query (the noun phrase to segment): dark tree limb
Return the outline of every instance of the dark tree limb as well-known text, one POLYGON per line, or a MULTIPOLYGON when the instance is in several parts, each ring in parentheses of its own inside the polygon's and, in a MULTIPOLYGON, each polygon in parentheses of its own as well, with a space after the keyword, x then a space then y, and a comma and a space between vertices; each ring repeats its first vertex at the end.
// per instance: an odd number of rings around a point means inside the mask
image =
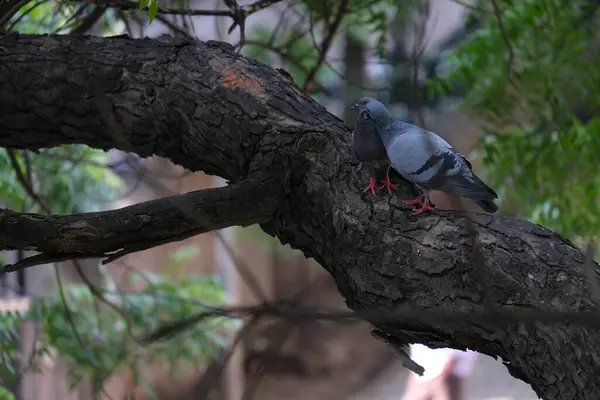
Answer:
MULTIPOLYGON (((350 129, 301 91, 287 76, 263 64, 237 56, 232 47, 218 42, 197 42, 180 38, 141 39, 11 35, 0 39, 3 50, 0 60, 0 146, 33 149, 80 142, 101 149, 117 148, 144 156, 158 154, 193 171, 200 170, 229 179, 230 187, 190 193, 177 202, 164 199, 102 213, 47 217, 3 211, 0 229, 0 249, 35 249, 50 256, 76 257, 91 252, 98 255, 162 243, 228 225, 259 223, 265 231, 316 259, 334 278, 349 307, 360 312, 401 307, 451 314, 455 310, 476 315, 488 310, 483 303, 483 291, 474 274, 472 244, 466 218, 452 211, 412 217, 399 204, 413 189, 401 180, 394 196, 363 197, 361 187, 367 176, 349 150, 350 129)), ((499 216, 475 215, 471 225, 481 249, 478 258, 484 261, 497 318, 407 319, 384 320, 362 315, 397 343, 421 342, 433 347, 468 348, 506 360, 510 373, 530 383, 539 396, 547 400, 600 399, 600 332, 596 325, 558 324, 546 320, 500 319, 512 311, 571 313, 594 311, 582 253, 564 238, 529 222, 499 216)), ((598 265, 593 263, 594 276, 598 276, 598 265)))
POLYGON ((67 260, 104 257, 109 262, 128 254, 214 230, 234 225, 246 226, 266 221, 272 218, 280 201, 277 197, 279 185, 266 176, 221 188, 202 190, 176 196, 171 196, 110 211, 60 216, 43 217, 35 214, 17 213, 7 210, 0 209, 0 248, 32 250, 42 253, 4 267, 5 271, 10 272, 37 265, 67 260))

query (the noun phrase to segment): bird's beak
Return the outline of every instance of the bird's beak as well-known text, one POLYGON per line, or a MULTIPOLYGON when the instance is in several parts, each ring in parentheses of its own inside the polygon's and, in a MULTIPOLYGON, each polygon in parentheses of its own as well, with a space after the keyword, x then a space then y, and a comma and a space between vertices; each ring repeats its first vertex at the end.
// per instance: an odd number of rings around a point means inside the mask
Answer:
POLYGON ((359 109, 359 105, 358 104, 354 104, 354 105, 350 107, 350 110, 357 110, 359 109))

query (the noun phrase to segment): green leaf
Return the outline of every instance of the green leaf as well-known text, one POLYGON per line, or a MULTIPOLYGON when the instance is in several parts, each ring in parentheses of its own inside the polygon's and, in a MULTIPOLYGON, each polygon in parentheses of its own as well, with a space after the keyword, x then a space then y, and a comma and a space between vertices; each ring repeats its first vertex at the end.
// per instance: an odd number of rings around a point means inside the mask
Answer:
POLYGON ((150 0, 140 0, 140 2, 138 8, 139 11, 143 10, 144 8, 148 6, 150 0))
POLYGON ((157 14, 158 10, 158 4, 157 0, 150 0, 149 5, 149 10, 148 14, 149 18, 149 23, 151 23, 154 19, 157 14))

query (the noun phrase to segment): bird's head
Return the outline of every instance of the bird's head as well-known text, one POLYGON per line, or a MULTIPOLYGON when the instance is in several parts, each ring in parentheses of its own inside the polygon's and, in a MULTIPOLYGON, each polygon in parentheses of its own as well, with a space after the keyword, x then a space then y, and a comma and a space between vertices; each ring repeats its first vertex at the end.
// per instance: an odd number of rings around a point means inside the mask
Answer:
POLYGON ((356 104, 351 107, 352 110, 359 110, 359 116, 367 115, 370 119, 376 120, 382 118, 386 118, 388 115, 388 110, 382 103, 375 99, 370 97, 362 97, 356 104))

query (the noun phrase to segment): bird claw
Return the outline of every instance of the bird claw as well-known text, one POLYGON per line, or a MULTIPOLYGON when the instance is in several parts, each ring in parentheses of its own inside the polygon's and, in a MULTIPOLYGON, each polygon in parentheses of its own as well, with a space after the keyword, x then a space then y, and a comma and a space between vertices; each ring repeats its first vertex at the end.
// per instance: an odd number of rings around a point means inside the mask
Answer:
POLYGON ((374 196, 376 194, 374 189, 379 189, 377 185, 376 184, 375 180, 371 178, 369 182, 370 182, 369 185, 363 192, 364 193, 368 192, 370 190, 374 196))
POLYGON ((423 196, 419 196, 417 199, 411 200, 403 200, 401 201, 401 205, 406 206, 412 206, 416 205, 423 206, 423 196))
POLYGON ((397 190, 397 187, 391 183, 388 176, 386 176, 385 180, 383 185, 377 187, 378 191, 384 189, 384 188, 387 189, 388 193, 391 194, 393 193, 391 192, 397 190))
POLYGON ((420 208, 415 210, 410 214, 413 215, 418 215, 423 213, 427 211, 434 211, 434 209, 430 204, 428 200, 421 206, 423 207, 420 208))

